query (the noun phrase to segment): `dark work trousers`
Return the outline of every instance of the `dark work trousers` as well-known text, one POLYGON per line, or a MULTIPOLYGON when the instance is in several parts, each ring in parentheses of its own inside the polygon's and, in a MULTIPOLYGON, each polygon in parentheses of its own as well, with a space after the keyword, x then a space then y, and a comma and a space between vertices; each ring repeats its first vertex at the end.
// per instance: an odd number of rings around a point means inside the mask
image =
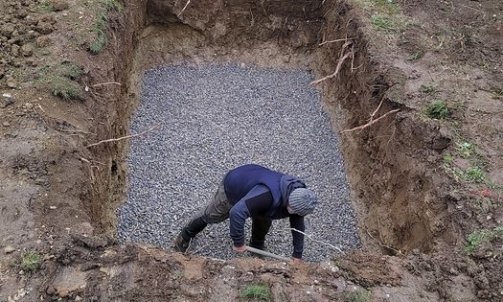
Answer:
MULTIPOLYGON (((219 186, 213 198, 209 204, 192 218, 182 230, 182 235, 185 240, 189 240, 194 237, 203 230, 207 225, 221 222, 229 218, 229 213, 232 207, 227 198, 224 187, 223 181, 219 186)), ((250 242, 250 246, 261 249, 264 248, 265 237, 271 227, 272 219, 268 217, 259 216, 261 217, 252 217, 252 234, 250 242)))

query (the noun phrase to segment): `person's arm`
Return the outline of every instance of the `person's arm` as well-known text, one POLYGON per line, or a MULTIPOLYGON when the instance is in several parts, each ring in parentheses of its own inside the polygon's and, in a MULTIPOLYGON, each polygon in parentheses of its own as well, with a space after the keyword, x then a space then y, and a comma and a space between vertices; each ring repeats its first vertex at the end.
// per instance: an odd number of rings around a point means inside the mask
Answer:
MULTIPOLYGON (((296 231, 292 230, 293 246, 293 250, 292 257, 298 259, 302 259, 303 250, 304 246, 304 235, 296 231)), ((290 225, 292 229, 295 229, 304 232, 305 230, 304 216, 295 215, 290 215, 290 225)))
POLYGON ((257 185, 251 190, 231 208, 229 215, 230 221, 230 235, 234 243, 234 247, 240 247, 244 245, 245 238, 244 229, 245 222, 248 217, 254 216, 265 212, 273 204, 271 192, 265 185, 257 185))
POLYGON ((241 199, 231 208, 230 213, 230 235, 233 241, 235 247, 240 247, 244 245, 245 238, 244 229, 245 221, 250 215, 244 199, 241 199))

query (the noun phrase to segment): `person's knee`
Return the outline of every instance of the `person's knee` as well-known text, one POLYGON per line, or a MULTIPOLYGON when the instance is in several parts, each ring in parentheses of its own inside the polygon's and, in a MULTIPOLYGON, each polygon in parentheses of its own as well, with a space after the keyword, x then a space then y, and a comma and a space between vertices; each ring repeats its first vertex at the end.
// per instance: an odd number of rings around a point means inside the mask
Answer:
POLYGON ((229 216, 229 214, 228 213, 224 214, 216 213, 210 213, 206 215, 205 216, 206 223, 210 224, 214 224, 222 222, 226 220, 229 216))

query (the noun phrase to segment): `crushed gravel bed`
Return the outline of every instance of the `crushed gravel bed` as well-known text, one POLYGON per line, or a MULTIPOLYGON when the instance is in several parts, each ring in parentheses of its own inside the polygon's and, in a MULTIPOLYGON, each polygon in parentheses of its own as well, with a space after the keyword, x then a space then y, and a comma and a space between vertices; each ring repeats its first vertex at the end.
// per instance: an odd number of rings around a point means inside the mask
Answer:
MULTIPOLYGON (((308 84, 314 79, 308 71, 244 68, 233 65, 215 65, 196 67, 182 65, 160 67, 145 72, 140 105, 132 118, 131 133, 139 133, 157 124, 159 128, 139 138, 132 139, 128 163, 128 175, 129 181, 127 199, 118 210, 118 236, 122 241, 133 240, 170 248, 176 235, 187 220, 210 200, 227 170, 246 163, 255 163, 299 177, 318 194, 320 202, 314 213, 306 218, 306 231, 316 240, 326 242, 345 250, 358 248, 360 244, 355 215, 350 203, 349 190, 345 175, 343 159, 339 150, 338 139, 332 131, 329 118, 322 108, 319 92, 308 84)), ((228 234, 228 221, 215 225, 210 225, 196 239, 191 247, 193 253, 227 260, 236 256, 231 249, 231 240, 228 234)), ((292 248, 288 219, 275 220, 266 241, 267 250, 290 257, 292 248)), ((306 238, 304 259, 308 261, 320 261, 339 253, 328 246, 306 238)))

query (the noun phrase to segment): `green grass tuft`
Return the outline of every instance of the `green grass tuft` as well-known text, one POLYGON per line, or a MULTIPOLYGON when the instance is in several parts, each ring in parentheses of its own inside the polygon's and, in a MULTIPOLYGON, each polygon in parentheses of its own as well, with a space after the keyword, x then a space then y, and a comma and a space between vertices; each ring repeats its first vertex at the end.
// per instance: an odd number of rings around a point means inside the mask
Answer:
POLYGON ((399 12, 399 8, 395 1, 393 0, 371 0, 380 10, 388 14, 389 15, 393 15, 398 13, 399 12))
POLYGON ((40 2, 39 2, 38 6, 38 10, 42 12, 50 12, 54 11, 54 7, 53 6, 49 0, 44 0, 40 2))
POLYGON ((417 50, 409 54, 408 58, 407 58, 408 60, 413 62, 418 60, 424 56, 424 51, 422 50, 417 50))
POLYGON ((345 301, 348 302, 369 302, 371 297, 371 292, 367 290, 363 289, 359 290, 357 290, 346 294, 344 298, 345 301))
POLYGON ((437 100, 427 106, 425 110, 425 114, 429 117, 433 119, 444 119, 448 117, 449 115, 449 111, 444 101, 440 100, 437 100))
POLYGON ((73 80, 77 80, 81 77, 83 73, 82 68, 74 63, 69 61, 65 61, 58 67, 59 71, 58 73, 62 76, 67 77, 73 80))
POLYGON ((474 145, 468 142, 463 142, 461 143, 457 143, 456 145, 456 149, 460 156, 465 159, 470 157, 474 154, 475 150, 474 145))
POLYGON ((252 299, 258 299, 264 301, 270 301, 271 299, 271 293, 269 287, 265 285, 257 284, 253 284, 244 289, 241 293, 241 297, 243 298, 252 299))
POLYGON ((503 225, 497 227, 492 230, 484 229, 476 231, 468 235, 467 239, 467 243, 465 247, 465 251, 468 255, 472 255, 478 248, 481 244, 485 242, 489 242, 495 239, 503 239, 503 225))
POLYGON ((470 167, 465 172, 467 180, 478 183, 484 183, 486 178, 485 173, 481 168, 477 167, 470 167))
POLYGON ((66 61, 60 64, 52 66, 46 66, 39 69, 38 74, 39 79, 36 84, 40 88, 48 88, 52 94, 66 100, 83 100, 84 94, 82 87, 77 82, 83 73, 82 68, 70 61, 66 61))
POLYGON ((58 76, 48 77, 48 86, 51 91, 53 95, 57 96, 65 100, 83 100, 83 92, 81 87, 77 83, 66 77, 58 76))
POLYGON ((108 13, 113 10, 119 12, 123 9, 121 4, 116 0, 100 0, 98 6, 99 6, 92 29, 94 33, 94 38, 89 44, 89 51, 93 54, 99 54, 106 46, 108 41, 106 32, 108 21, 108 13))
POLYGON ((431 85, 423 85, 425 84, 421 85, 419 89, 420 91, 421 92, 429 94, 435 92, 435 88, 431 85))
POLYGON ((452 163, 454 160, 454 158, 452 154, 448 153, 447 153, 443 155, 443 158, 444 162, 448 163, 452 163))
POLYGON ((39 269, 42 259, 40 255, 37 252, 31 251, 24 253, 21 259, 21 267, 24 271, 28 271, 33 272, 39 269))
POLYGON ((371 23, 376 27, 379 29, 386 31, 394 31, 396 30, 396 26, 393 20, 387 17, 377 15, 373 15, 371 18, 371 23))

